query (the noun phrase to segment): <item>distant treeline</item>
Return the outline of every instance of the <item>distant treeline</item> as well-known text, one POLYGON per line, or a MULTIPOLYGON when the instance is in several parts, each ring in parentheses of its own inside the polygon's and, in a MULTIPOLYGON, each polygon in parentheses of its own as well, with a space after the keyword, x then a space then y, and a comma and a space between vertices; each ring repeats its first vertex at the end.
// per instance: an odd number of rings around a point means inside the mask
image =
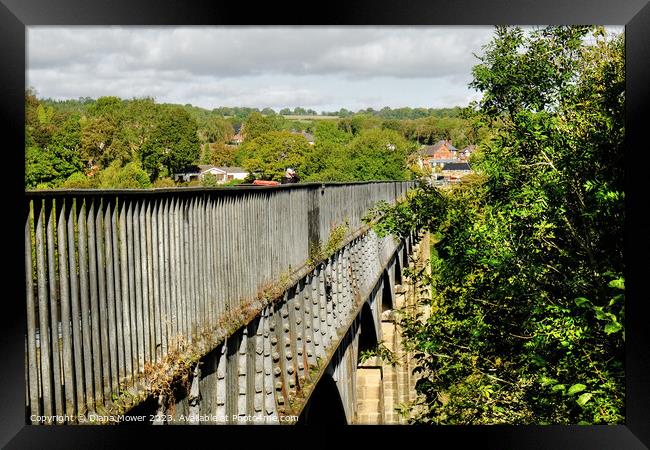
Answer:
MULTIPOLYGON (((198 116, 218 116, 232 118, 243 121, 255 111, 264 115, 305 116, 333 116, 343 118, 361 114, 372 115, 384 119, 415 119, 428 117, 447 118, 461 117, 463 108, 459 106, 447 108, 412 108, 408 107, 394 108, 387 107, 377 110, 370 107, 354 111, 342 108, 337 111, 317 111, 313 109, 298 107, 292 108, 283 108, 277 112, 271 108, 229 107, 221 106, 211 110, 187 104, 183 106, 198 116)), ((48 98, 41 101, 47 105, 55 105, 62 110, 72 112, 82 112, 98 100, 88 97, 81 97, 77 99, 57 100, 48 98)))
POLYGON ((343 117, 318 121, 314 111, 297 108, 277 114, 268 108, 218 108, 210 110, 190 105, 161 104, 150 98, 122 99, 114 96, 71 100, 39 99, 33 90, 26 90, 26 188, 128 188, 175 185, 174 174, 186 172, 199 164, 245 167, 255 178, 279 180, 287 167, 294 167, 302 180, 321 181, 350 181, 380 179, 405 179, 414 176, 414 156, 421 144, 432 144, 441 139, 451 140, 459 148, 481 141, 486 131, 459 108, 447 110, 401 109, 376 111, 369 109, 354 113, 344 110, 339 111, 343 117), (434 110, 436 114, 418 118, 394 118, 389 115, 421 114, 434 110), (301 131, 315 135, 315 144, 311 145, 301 131))

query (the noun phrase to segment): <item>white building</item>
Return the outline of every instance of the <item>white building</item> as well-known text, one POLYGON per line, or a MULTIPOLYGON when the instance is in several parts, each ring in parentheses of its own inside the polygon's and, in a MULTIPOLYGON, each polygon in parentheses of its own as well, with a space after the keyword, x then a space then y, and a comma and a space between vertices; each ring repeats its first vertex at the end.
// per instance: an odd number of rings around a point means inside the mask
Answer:
POLYGON ((186 182, 194 180, 201 180, 206 175, 214 176, 219 183, 224 183, 233 180, 243 180, 247 177, 248 173, 245 169, 238 167, 220 167, 209 165, 197 165, 193 170, 183 173, 174 174, 174 181, 182 181, 186 182))

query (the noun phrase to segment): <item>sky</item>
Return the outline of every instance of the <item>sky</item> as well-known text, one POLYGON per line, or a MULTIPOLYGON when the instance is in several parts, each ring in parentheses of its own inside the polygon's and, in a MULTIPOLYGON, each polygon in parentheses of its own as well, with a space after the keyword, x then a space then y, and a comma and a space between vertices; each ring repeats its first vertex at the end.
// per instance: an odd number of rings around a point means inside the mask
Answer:
POLYGON ((71 99, 82 97, 118 96, 122 98, 151 97, 162 103, 190 104, 210 109, 221 106, 269 107, 275 109, 300 107, 323 111, 337 111, 341 108, 357 111, 362 108, 402 107, 407 106, 432 108, 464 106, 481 96, 469 87, 472 66, 479 63, 475 56, 493 35, 493 27, 428 26, 404 27, 276 27, 130 27, 30 26, 27 30, 27 87, 35 88, 40 98, 71 99))

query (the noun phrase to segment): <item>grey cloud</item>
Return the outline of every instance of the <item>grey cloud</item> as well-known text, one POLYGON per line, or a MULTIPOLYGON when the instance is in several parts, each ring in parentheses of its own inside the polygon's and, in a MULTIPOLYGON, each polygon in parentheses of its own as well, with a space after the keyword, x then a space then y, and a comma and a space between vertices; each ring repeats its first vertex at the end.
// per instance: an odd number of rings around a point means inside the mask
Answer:
POLYGON ((404 78, 452 75, 472 64, 472 51, 477 51, 493 30, 487 27, 474 28, 440 27, 345 28, 303 27, 281 28, 218 27, 146 28, 125 27, 104 29, 99 27, 29 27, 29 67, 35 69, 47 67, 68 67, 74 62, 96 68, 108 60, 117 70, 124 71, 146 68, 161 70, 173 70, 182 68, 192 74, 222 77, 268 74, 310 75, 339 74, 350 77, 389 76, 404 78))
POLYGON ((206 107, 234 105, 280 108, 288 105, 328 109, 392 106, 439 105, 443 98, 462 99, 466 97, 471 67, 477 62, 473 56, 492 35, 492 27, 122 27, 35 27, 28 27, 28 85, 34 87, 43 96, 57 98, 97 97, 105 95, 117 95, 125 98, 150 96, 164 102, 190 103, 206 107))

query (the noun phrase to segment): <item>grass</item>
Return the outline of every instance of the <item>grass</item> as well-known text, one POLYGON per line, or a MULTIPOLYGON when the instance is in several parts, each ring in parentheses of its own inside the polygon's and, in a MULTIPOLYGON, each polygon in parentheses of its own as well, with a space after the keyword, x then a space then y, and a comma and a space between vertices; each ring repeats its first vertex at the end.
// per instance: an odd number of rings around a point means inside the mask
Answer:
POLYGON ((346 220, 343 224, 333 227, 326 243, 322 244, 320 241, 317 245, 313 245, 310 249, 307 264, 310 268, 314 268, 321 262, 331 257, 342 245, 346 236, 348 235, 349 229, 349 222, 346 220))

